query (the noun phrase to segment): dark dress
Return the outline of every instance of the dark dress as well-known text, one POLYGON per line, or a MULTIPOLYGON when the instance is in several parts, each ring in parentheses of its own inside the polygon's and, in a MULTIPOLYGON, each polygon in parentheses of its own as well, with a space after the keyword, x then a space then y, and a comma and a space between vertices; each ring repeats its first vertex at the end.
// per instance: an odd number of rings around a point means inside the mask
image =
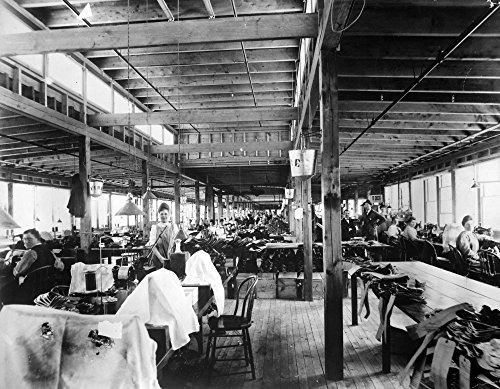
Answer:
POLYGON ((360 218, 361 224, 361 229, 362 235, 368 240, 378 240, 377 227, 386 220, 384 216, 373 210, 371 210, 367 213, 363 212, 360 218))

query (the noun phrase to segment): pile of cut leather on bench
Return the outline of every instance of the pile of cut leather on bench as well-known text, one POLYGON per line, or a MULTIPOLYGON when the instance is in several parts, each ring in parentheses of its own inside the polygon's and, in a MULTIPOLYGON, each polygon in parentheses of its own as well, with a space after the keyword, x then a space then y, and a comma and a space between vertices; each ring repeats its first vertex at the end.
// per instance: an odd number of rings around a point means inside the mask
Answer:
MULTIPOLYGON (((382 302, 382 298, 388 301, 387 310, 388 313, 394 304, 425 303, 425 299, 422 295, 424 289, 418 286, 418 280, 415 287, 409 285, 410 277, 403 273, 397 273, 391 264, 384 265, 371 263, 363 263, 354 273, 363 281, 364 287, 361 299, 362 303, 358 313, 360 317, 364 306, 366 310, 365 318, 368 318, 370 314, 370 308, 368 294, 370 287, 382 303, 382 302)), ((379 309, 383 306, 380 304, 379 309)))
POLYGON ((423 339, 421 345, 400 375, 400 382, 405 387, 418 388, 422 380, 431 382, 435 389, 446 389, 450 387, 470 388, 477 387, 500 388, 500 311, 484 305, 481 310, 477 313, 471 305, 463 303, 432 314, 425 320, 418 324, 407 327, 409 335, 414 339, 423 339), (430 364, 430 374, 425 372, 429 370, 430 364), (413 367, 413 371, 410 377, 410 372, 413 367))

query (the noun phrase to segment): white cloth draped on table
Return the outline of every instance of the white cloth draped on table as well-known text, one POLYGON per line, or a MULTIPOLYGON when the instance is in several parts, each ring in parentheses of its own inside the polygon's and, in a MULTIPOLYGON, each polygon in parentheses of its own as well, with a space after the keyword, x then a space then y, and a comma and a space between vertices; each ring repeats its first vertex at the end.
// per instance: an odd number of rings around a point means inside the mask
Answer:
POLYGON ((114 282, 112 271, 113 265, 105 264, 107 265, 93 264, 90 265, 79 262, 71 265, 71 281, 69 293, 86 293, 85 278, 85 272, 96 272, 96 285, 98 290, 102 292, 107 290, 113 286, 114 282))
POLYGON ((220 275, 212 262, 209 254, 203 250, 199 250, 188 259, 186 263, 186 278, 182 281, 185 285, 189 284, 206 283, 210 284, 212 291, 213 291, 217 308, 217 316, 223 313, 224 309, 225 298, 224 289, 220 275))
POLYGON ((150 338, 146 329, 137 317, 114 315, 86 315, 35 306, 7 305, 0 312, 0 388, 62 389, 113 388, 123 389, 134 388, 159 389, 155 359, 156 343, 150 338), (98 347, 89 339, 89 331, 99 329, 99 322, 108 321, 114 324, 121 323, 120 337, 114 338, 111 347, 102 346, 98 347), (42 326, 47 322, 52 332, 52 336, 42 336, 42 326))
POLYGON ((159 269, 146 276, 118 310, 117 314, 137 315, 143 323, 155 326, 168 326, 171 343, 174 350, 178 349, 188 343, 190 339, 189 334, 200 331, 197 317, 193 309, 190 299, 186 297, 180 282, 175 273, 166 269, 159 269))

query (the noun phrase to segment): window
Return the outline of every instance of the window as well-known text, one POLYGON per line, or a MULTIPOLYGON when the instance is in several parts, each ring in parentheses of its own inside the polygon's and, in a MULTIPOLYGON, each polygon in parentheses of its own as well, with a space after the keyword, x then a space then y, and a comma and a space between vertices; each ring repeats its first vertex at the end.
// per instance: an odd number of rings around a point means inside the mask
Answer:
POLYGON ((411 185, 412 212, 412 215, 416 218, 417 222, 424 220, 425 211, 424 196, 424 179, 415 179, 417 180, 412 180, 411 185))
POLYGON ((13 189, 14 204, 13 215, 12 215, 16 221, 24 230, 35 227, 35 200, 34 185, 18 184, 14 184, 13 189), (16 199, 22 199, 22 201, 16 201, 16 199))
POLYGON ((451 177, 451 173, 446 173, 439 176, 439 224, 442 226, 452 223, 453 219, 452 212, 452 194, 451 177))
POLYGON ((500 201, 500 158, 499 158, 486 162, 477 164, 477 180, 481 187, 479 192, 481 197, 481 224, 488 228, 492 228, 497 231, 500 230, 500 214, 498 211, 498 205, 500 201))
POLYGON ((478 190, 471 189, 474 177, 474 165, 462 168, 456 169, 455 173, 456 209, 455 221, 456 219, 459 223, 465 215, 471 215, 477 222, 478 218, 478 190))
POLYGON ((93 103, 106 110, 110 113, 112 111, 111 102, 111 90, 110 86, 95 75, 91 72, 87 70, 87 97, 88 101, 93 103))
POLYGON ((82 83, 83 79, 83 69, 76 61, 65 55, 56 53, 54 54, 48 54, 48 71, 47 76, 73 91, 82 95, 83 87, 82 83))
POLYGON ((402 182, 399 184, 400 204, 402 209, 405 210, 410 209, 410 190, 409 183, 407 182, 402 182))
POLYGON ((437 183, 435 177, 431 177, 424 180, 425 196, 425 202, 426 214, 425 223, 431 223, 436 224, 438 223, 437 206, 437 183))
POLYGON ((128 99, 121 94, 121 93, 114 91, 114 113, 132 113, 133 111, 134 104, 128 99))
MULTIPOLYGON (((7 34, 11 34, 29 32, 34 30, 5 8, 0 5, 0 35, 7 34)), ((34 55, 23 55, 11 57, 25 65, 32 70, 37 72, 41 74, 43 73, 43 67, 44 57, 40 54, 34 55)))
POLYGON ((174 143, 174 136, 172 132, 167 129, 165 129, 164 132, 164 137, 163 144, 168 145, 173 145, 174 143))

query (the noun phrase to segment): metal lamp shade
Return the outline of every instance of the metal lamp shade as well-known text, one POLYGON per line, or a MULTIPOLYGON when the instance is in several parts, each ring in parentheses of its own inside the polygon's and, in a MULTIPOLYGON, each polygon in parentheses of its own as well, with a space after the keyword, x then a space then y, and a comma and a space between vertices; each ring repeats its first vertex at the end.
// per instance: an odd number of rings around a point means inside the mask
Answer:
POLYGON ((21 228, 9 214, 1 208, 0 209, 0 227, 6 229, 8 229, 21 228))
POLYGON ((115 215, 118 216, 127 216, 144 215, 144 212, 132 202, 132 198, 133 197, 129 196, 126 201, 126 202, 123 207, 118 210, 115 215))
POLYGON ((151 190, 149 186, 147 189, 147 190, 142 197, 144 201, 145 200, 152 200, 157 199, 157 197, 151 190))

